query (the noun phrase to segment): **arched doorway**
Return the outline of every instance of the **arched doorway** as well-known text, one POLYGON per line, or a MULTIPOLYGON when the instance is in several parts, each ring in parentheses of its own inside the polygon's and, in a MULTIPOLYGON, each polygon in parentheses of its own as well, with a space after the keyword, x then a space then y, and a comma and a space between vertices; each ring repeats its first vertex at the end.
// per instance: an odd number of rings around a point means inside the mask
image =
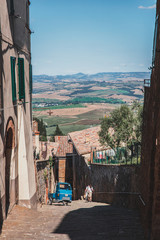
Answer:
POLYGON ((5 165, 5 201, 6 209, 5 207, 6 218, 11 205, 16 201, 15 198, 15 186, 13 186, 11 176, 11 171, 15 171, 15 165, 16 164, 12 164, 12 161, 14 157, 15 136, 15 131, 14 124, 12 119, 9 119, 6 130, 6 141, 5 156, 6 160, 5 165), (12 167, 10 166, 13 165, 12 167), (14 169, 12 169, 13 167, 14 169), (13 196, 14 194, 14 198, 13 196))

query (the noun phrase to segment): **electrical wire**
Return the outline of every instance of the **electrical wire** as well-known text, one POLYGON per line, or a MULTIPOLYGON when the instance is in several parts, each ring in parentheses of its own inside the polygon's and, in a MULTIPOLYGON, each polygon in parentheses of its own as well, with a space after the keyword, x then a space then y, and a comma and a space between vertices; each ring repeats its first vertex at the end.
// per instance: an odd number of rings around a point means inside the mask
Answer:
POLYGON ((11 109, 12 108, 23 104, 23 103, 27 104, 25 103, 32 103, 30 102, 24 102, 20 104, 21 103, 19 103, 9 107, 0 108, 0 111, 3 111, 7 109, 11 109))

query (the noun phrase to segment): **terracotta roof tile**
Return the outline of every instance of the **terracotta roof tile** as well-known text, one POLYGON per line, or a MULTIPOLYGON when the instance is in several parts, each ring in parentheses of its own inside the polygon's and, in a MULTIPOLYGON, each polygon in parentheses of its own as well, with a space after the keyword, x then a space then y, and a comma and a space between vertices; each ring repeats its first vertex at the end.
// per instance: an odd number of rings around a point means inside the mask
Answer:
MULTIPOLYGON (((98 127, 94 127, 80 131, 73 132, 69 133, 69 137, 70 137, 76 149, 80 155, 81 155, 85 154, 90 153, 92 148, 96 148, 97 150, 104 149, 101 145, 99 141, 99 137, 98 133, 100 130, 100 126, 96 126, 98 127)), ((107 148, 107 147, 105 148, 106 150, 107 148)))
POLYGON ((66 136, 55 136, 55 142, 59 144, 59 146, 57 150, 56 156, 66 156, 67 153, 73 153, 73 147, 72 143, 69 143, 68 141, 68 137, 66 136))

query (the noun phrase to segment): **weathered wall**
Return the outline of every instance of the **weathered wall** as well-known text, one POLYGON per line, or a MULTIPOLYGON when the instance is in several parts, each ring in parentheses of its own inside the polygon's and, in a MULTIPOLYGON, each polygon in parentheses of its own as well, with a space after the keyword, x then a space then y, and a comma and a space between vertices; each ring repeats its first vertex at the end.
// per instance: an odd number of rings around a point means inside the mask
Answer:
POLYGON ((48 169, 49 165, 48 161, 44 161, 46 162, 36 162, 36 173, 37 189, 37 198, 38 202, 45 202, 46 186, 45 178, 45 174, 47 171, 47 167, 48 169))
POLYGON ((49 161, 36 161, 36 173, 37 191, 37 198, 38 202, 42 203, 46 203, 46 189, 47 187, 49 192, 53 192, 55 185, 55 174, 54 172, 55 168, 51 167, 49 161))
POLYGON ((139 194, 140 174, 140 166, 136 165, 121 166, 117 165, 110 165, 92 164, 89 167, 83 157, 77 155, 73 161, 73 193, 75 199, 80 199, 84 195, 84 191, 87 185, 90 184, 93 186, 94 190, 93 197, 93 201, 96 201, 108 203, 129 207, 138 207, 141 203, 138 192, 139 194), (113 192, 117 192, 114 195, 113 192))
MULTIPOLYGON (((152 67, 151 78, 151 85, 149 88, 145 87, 144 110, 144 124, 143 128, 142 149, 142 157, 141 180, 141 192, 145 205, 141 208, 141 212, 142 218, 144 225, 147 239, 151 239, 158 240, 160 235, 160 173, 160 50, 160 17, 158 17, 158 29, 156 38, 155 57, 155 63, 152 67)), ((157 1, 157 16, 160 16, 160 1, 157 1)))
POLYGON ((93 200, 95 201, 106 202, 112 204, 114 204, 127 207, 137 207, 140 203, 139 194, 135 194, 139 192, 139 173, 140 167, 136 165, 121 166, 109 165, 104 165, 92 164, 91 167, 91 184, 93 185, 94 189, 93 200))
POLYGON ((1 200, 0 208, 2 208, 3 216, 1 217, 5 218, 8 211, 7 206, 8 204, 11 211, 13 205, 17 203, 30 207, 36 207, 36 191, 33 158, 32 136, 31 123, 32 116, 31 115, 31 94, 29 88, 29 67, 31 62, 30 43, 30 31, 27 24, 27 15, 29 16, 29 0, 14 0, 14 12, 11 13, 11 0, 0 0, 0 44, 0 91, 1 93, 0 106, 3 110, 0 115, 0 202, 1 200), (19 98, 19 85, 18 62, 18 58, 24 58, 25 97, 22 101, 19 98), (14 102, 12 98, 11 59, 10 61, 11 56, 15 58, 15 74, 16 96, 14 102), (12 129, 12 132, 8 138, 12 138, 14 145, 11 152, 7 146, 7 137, 12 129), (10 122, 12 122, 13 127, 8 128, 10 122))
MULTIPOLYGON (((84 191, 87 185, 90 184, 91 180, 91 171, 87 164, 86 163, 83 157, 79 156, 80 155, 75 155, 73 158, 73 192, 73 199, 79 199, 84 195, 84 191)), ((75 150, 74 148, 74 153, 76 154, 75 150)))
POLYGON ((73 189, 73 165, 71 164, 73 164, 72 160, 72 156, 66 156, 66 162, 65 177, 65 182, 67 182, 71 184, 71 185, 73 189))
POLYGON ((59 158, 59 168, 58 166, 59 172, 59 182, 65 182, 65 178, 66 166, 66 159, 64 158, 59 158))

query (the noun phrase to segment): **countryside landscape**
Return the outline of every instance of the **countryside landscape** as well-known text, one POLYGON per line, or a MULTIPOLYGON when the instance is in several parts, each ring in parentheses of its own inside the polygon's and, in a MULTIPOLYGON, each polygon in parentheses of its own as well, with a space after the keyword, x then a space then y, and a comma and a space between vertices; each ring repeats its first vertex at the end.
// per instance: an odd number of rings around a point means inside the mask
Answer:
POLYGON ((48 136, 52 136, 58 124, 64 135, 70 132, 89 128, 100 124, 101 119, 109 114, 114 109, 122 104, 130 105, 135 101, 143 102, 143 97, 144 79, 150 78, 150 72, 142 72, 122 73, 115 72, 117 73, 99 73, 91 75, 81 73, 70 75, 58 75, 56 76, 40 75, 33 77, 33 117, 43 120, 46 126, 48 136))

